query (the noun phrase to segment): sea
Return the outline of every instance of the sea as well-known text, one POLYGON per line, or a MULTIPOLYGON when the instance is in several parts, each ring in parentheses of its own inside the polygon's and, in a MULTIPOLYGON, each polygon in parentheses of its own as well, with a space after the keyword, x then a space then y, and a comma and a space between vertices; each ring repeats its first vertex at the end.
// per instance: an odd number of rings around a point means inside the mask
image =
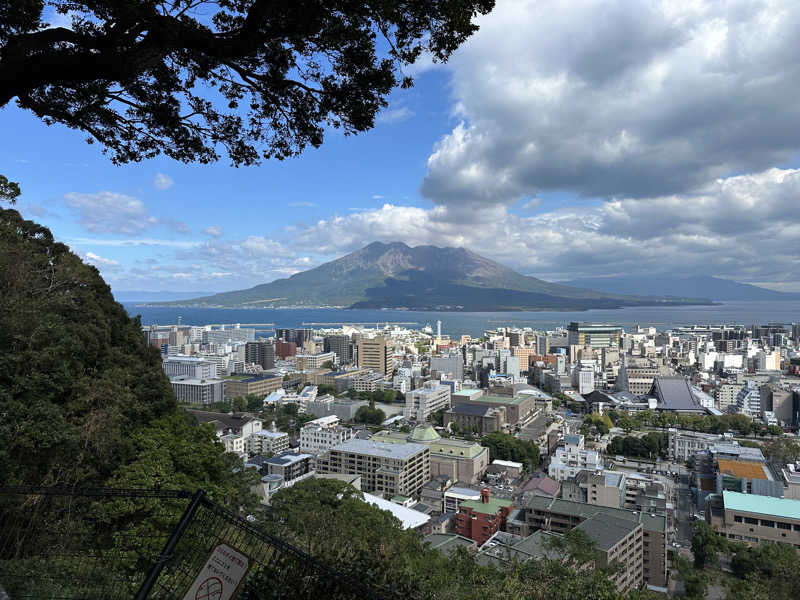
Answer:
POLYGON ((371 326, 395 323, 414 329, 420 329, 429 324, 435 329, 437 320, 442 321, 442 333, 455 337, 465 334, 478 337, 486 330, 506 326, 548 331, 567 326, 572 320, 615 324, 629 330, 639 325, 655 327, 659 330, 692 325, 743 325, 800 322, 800 301, 728 301, 709 306, 659 306, 577 311, 463 312, 438 312, 393 310, 316 308, 312 309, 255 309, 193 308, 149 305, 145 303, 129 302, 122 303, 131 316, 141 315, 142 325, 168 325, 180 323, 184 325, 231 324, 257 324, 265 336, 269 323, 278 328, 332 328, 347 324, 360 324, 371 326))

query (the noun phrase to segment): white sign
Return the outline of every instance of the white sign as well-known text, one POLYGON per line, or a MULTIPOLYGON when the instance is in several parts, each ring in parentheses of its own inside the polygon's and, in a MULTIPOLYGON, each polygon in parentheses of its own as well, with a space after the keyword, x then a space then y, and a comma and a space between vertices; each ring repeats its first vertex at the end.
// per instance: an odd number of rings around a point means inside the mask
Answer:
POLYGON ((225 544, 219 544, 213 550, 204 566, 183 598, 183 600, 229 600, 233 598, 249 567, 249 558, 225 544))

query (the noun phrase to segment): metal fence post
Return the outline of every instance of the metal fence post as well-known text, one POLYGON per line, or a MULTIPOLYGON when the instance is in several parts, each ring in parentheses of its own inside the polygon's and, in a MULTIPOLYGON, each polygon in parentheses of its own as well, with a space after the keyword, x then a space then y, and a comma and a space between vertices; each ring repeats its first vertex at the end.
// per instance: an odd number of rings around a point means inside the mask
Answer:
POLYGON ((152 590, 166 563, 172 556, 172 554, 178 542, 192 521, 199 505, 205 497, 206 493, 204 489, 198 489, 193 495, 179 522, 170 534, 156 562, 151 569, 135 596, 135 600, 146 600, 152 590))

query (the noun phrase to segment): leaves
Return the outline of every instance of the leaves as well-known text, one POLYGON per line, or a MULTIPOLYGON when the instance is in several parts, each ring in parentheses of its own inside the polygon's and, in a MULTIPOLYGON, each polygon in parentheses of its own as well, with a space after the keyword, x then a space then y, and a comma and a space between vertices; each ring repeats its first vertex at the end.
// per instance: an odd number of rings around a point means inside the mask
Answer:
POLYGON ((115 2, 108 0, 94 2, 15 0, 0 7, 0 108, 16 97, 19 106, 32 112, 48 124, 59 123, 86 133, 90 142, 99 142, 115 163, 139 161, 162 153, 182 162, 213 162, 224 152, 234 165, 250 165, 269 158, 283 159, 322 144, 326 130, 333 128, 352 134, 372 129, 377 113, 386 106, 389 93, 397 86, 408 87, 412 81, 400 72, 426 51, 435 61, 443 61, 478 28, 471 19, 492 9, 495 0, 416 0, 409 2, 330 0, 218 2, 115 2), (40 20, 46 4, 71 18, 71 27, 43 28, 40 20))
POLYGON ((10 181, 4 176, 0 174, 0 200, 5 200, 13 204, 21 193, 21 190, 17 182, 10 181))

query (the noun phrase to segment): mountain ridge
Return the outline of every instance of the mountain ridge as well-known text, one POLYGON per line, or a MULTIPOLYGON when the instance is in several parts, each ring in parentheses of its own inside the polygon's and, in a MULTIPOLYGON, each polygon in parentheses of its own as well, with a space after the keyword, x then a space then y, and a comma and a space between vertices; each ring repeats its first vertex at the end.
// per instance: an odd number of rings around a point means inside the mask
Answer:
POLYGON ((716 301, 794 300, 800 299, 800 293, 781 292, 717 277, 704 275, 686 276, 654 276, 621 276, 575 279, 563 282, 563 285, 591 287, 601 292, 625 294, 638 294, 644 289, 654 295, 664 295, 668 290, 678 295, 685 295, 693 290, 702 290, 702 295, 716 301))
POLYGON ((373 242, 365 247, 306 271, 251 288, 169 303, 173 305, 235 307, 309 307, 330 306, 360 308, 387 308, 483 310, 514 310, 612 308, 628 305, 677 304, 709 304, 708 300, 700 298, 659 298, 613 294, 552 283, 518 273, 508 267, 462 247, 441 247, 426 245, 411 247, 402 242, 373 242))

